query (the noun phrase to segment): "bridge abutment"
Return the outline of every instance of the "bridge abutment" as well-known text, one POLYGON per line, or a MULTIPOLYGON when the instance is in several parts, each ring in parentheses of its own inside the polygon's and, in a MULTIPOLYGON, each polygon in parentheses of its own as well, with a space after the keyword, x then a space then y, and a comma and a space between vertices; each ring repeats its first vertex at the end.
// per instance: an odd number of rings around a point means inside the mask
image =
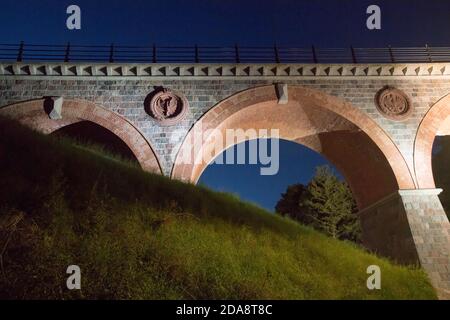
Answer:
POLYGON ((404 264, 419 264, 424 268, 437 291, 440 298, 450 299, 450 226, 449 221, 438 197, 443 189, 418 189, 416 190, 400 190, 364 209, 360 212, 363 231, 363 242, 366 247, 383 256, 389 257, 397 262, 404 264))

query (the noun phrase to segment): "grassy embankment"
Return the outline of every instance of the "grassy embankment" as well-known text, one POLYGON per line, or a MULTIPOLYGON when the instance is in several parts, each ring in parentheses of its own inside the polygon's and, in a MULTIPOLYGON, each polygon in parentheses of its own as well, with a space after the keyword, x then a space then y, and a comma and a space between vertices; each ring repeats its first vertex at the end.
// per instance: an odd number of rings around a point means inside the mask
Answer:
POLYGON ((287 219, 272 215, 257 207, 230 196, 143 172, 133 165, 113 158, 98 151, 75 145, 67 141, 41 135, 12 122, 0 119, 0 248, 1 252, 0 294, 1 298, 174 299, 382 299, 436 298, 423 270, 395 265, 349 243, 337 241, 287 219), (70 291, 66 289, 66 267, 73 264, 80 265, 82 272, 82 291, 70 291), (374 264, 380 266, 382 271, 382 291, 369 291, 366 286, 366 267, 374 264))

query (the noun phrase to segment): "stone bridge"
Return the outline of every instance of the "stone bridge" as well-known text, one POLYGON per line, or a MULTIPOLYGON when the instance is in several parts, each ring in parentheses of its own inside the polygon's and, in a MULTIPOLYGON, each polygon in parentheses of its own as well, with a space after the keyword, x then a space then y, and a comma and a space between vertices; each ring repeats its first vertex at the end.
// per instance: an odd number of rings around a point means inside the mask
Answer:
POLYGON ((340 170, 348 181, 357 200, 362 220, 364 243, 368 248, 401 263, 421 263, 442 298, 450 297, 450 224, 438 197, 441 190, 436 188, 432 168, 432 146, 436 135, 450 135, 450 63, 400 64, 154 64, 10 63, 0 63, 0 114, 7 115, 45 133, 82 121, 91 121, 109 130, 128 145, 143 169, 186 181, 196 182, 208 164, 199 162, 187 163, 181 160, 187 155, 197 158, 205 151, 217 156, 227 145, 220 150, 214 148, 210 139, 205 139, 199 151, 190 142, 196 129, 203 131, 213 128, 222 131, 232 128, 250 129, 275 128, 280 129, 280 138, 300 143, 322 154, 340 170))

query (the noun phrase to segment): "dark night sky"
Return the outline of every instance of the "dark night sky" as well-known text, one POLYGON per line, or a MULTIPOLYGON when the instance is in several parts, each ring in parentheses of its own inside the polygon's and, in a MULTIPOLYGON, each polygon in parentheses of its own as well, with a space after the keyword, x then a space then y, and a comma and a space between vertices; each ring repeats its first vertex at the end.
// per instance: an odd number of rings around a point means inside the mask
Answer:
MULTIPOLYGON (((249 46, 269 45, 296 46, 340 47, 353 45, 358 47, 397 46, 422 46, 426 44, 437 46, 450 46, 450 0, 391 0, 387 1, 363 0, 298 0, 294 1, 280 0, 203 0, 190 1, 110 0, 98 1, 90 0, 0 0, 0 43, 17 43, 22 40, 29 43, 43 43, 60 44, 70 41, 75 44, 108 44, 113 42, 118 44, 149 45, 155 43, 159 45, 232 45, 236 43, 249 46), (82 31, 72 31, 66 29, 66 9, 69 4, 78 4, 82 11, 82 31), (373 3, 382 8, 382 31, 369 31, 366 27, 366 8, 373 3)), ((275 177, 260 177, 258 166, 210 166, 200 181, 215 188, 240 194, 242 198, 251 200, 271 209, 288 184, 307 181, 311 176, 316 165, 324 163, 322 158, 307 149, 292 143, 281 142, 281 172, 275 177)))
POLYGON ((295 46, 308 46, 312 44, 325 47, 354 46, 383 46, 389 44, 396 46, 433 45, 450 45, 450 0, 391 0, 387 1, 363 0, 202 0, 181 1, 169 0, 160 1, 140 0, 1 0, 0 20, 2 25, 0 36, 2 42, 15 42, 22 40, 29 42, 60 43, 64 42, 106 44, 113 42, 125 44, 151 43, 177 45, 197 43, 201 45, 227 45, 237 43, 244 45, 270 45, 276 42, 281 45, 295 46), (70 31, 65 28, 66 9, 69 4, 78 4, 82 10, 82 31, 70 31), (371 4, 378 4, 382 10, 382 31, 370 31, 365 28, 366 8, 371 4))
MULTIPOLYGON (((288 185, 298 183, 307 184, 313 176, 317 166, 328 164, 333 166, 319 154, 311 150, 296 143, 284 140, 279 140, 279 170, 277 174, 273 176, 261 176, 260 171, 261 165, 236 165, 212 164, 206 168, 198 182, 218 191, 231 192, 237 194, 243 199, 250 201, 270 210, 273 210, 280 197, 281 193, 285 192, 288 185)), ((246 150, 248 150, 248 142, 246 142, 246 150)), ((237 146, 235 146, 235 154, 237 154, 237 146)))

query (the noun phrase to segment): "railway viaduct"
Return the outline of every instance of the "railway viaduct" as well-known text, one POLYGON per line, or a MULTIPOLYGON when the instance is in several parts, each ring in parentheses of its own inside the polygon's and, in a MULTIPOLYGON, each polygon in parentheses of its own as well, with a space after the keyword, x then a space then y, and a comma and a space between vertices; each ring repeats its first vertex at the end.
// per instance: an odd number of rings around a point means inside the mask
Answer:
POLYGON ((450 63, 319 64, 171 63, 128 64, 124 63, 73 63, 65 62, 45 63, 1 62, 0 67, 0 114, 11 117, 45 133, 83 121, 93 122, 109 130, 127 144, 143 169, 196 183, 208 163, 183 161, 187 155, 196 160, 204 151, 216 155, 223 151, 213 147, 211 139, 204 139, 200 148, 194 148, 191 142, 196 130, 203 132, 212 128, 222 131, 234 128, 248 129, 279 128, 280 137, 306 146, 325 156, 344 174, 357 199, 362 222, 364 243, 367 248, 402 263, 420 263, 443 298, 450 296, 450 224, 438 197, 441 191, 435 185, 431 161, 433 142, 437 135, 450 135, 450 63))

